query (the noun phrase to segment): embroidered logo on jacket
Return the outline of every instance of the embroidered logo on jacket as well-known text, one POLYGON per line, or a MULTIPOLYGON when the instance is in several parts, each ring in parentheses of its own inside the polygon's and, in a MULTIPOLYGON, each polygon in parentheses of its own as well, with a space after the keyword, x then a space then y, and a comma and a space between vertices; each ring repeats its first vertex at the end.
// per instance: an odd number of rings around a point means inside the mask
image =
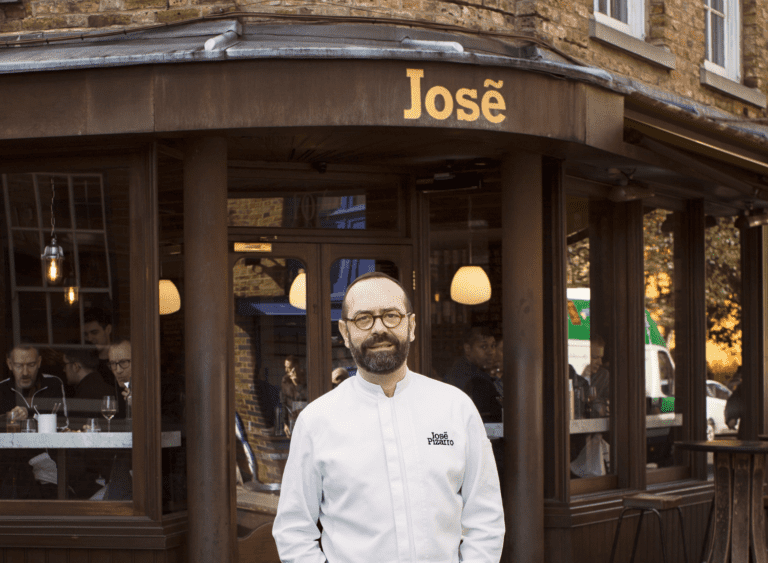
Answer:
POLYGON ((447 432, 437 434, 433 432, 431 437, 427 439, 429 445, 447 445, 454 446, 454 441, 449 438, 447 432))

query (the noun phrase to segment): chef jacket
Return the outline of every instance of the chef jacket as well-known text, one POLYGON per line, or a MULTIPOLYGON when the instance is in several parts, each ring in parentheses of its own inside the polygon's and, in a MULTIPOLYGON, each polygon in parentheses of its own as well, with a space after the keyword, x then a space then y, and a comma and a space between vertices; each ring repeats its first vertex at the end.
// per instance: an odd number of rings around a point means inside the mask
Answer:
POLYGON ((389 399, 379 385, 371 384, 358 375, 343 381, 337 388, 310 403, 299 416, 292 435, 289 456, 285 468, 273 533, 282 563, 429 563, 499 563, 505 530, 499 480, 492 449, 479 414, 471 399, 458 388, 409 371, 389 399))

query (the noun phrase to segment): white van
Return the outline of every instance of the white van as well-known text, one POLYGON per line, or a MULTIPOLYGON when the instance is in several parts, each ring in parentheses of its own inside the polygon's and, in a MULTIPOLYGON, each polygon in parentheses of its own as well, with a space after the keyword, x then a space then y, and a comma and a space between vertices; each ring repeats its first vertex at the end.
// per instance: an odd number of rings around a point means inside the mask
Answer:
MULTIPOLYGON (((675 366, 666 344, 650 314, 645 310, 645 377, 646 397, 658 400, 662 407, 662 412, 666 411, 664 398, 672 398, 666 402, 672 412, 674 401, 675 366)), ((590 288, 567 288, 569 322, 568 361, 578 374, 582 374, 584 369, 590 362, 590 288)), ((725 424, 724 415, 725 400, 710 391, 710 383, 717 383, 708 381, 707 406, 707 439, 714 439, 716 434, 733 433, 725 424)))
MULTIPOLYGON (((674 363, 656 324, 646 309, 645 332, 645 377, 646 397, 657 398, 673 396, 674 392, 674 363)), ((590 351, 590 288, 567 288, 569 320, 568 341, 568 362, 578 374, 582 374, 585 367, 591 362, 590 351)))

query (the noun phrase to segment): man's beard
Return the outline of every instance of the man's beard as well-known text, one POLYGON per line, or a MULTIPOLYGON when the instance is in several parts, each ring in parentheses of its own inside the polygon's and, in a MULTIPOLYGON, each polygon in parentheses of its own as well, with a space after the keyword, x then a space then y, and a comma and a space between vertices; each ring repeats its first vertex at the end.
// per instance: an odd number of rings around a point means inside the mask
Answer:
POLYGON ((406 361, 409 351, 410 345, 410 341, 407 339, 401 343, 395 336, 388 334, 382 334, 369 337, 359 347, 352 345, 350 349, 353 357, 357 365, 370 373, 384 375, 392 373, 403 365, 406 361), (382 342, 388 342, 394 346, 394 350, 372 351, 368 348, 382 342))

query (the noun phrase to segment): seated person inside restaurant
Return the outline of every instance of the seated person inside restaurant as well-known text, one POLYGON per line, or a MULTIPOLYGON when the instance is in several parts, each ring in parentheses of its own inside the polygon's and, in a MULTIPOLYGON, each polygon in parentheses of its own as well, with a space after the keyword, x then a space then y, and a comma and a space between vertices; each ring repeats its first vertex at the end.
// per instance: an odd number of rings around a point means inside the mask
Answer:
POLYGON ((85 349, 70 349, 63 355, 64 370, 70 389, 70 393, 68 397, 69 415, 75 417, 101 417, 101 403, 104 396, 115 394, 113 388, 104 381, 98 370, 99 359, 94 351, 85 349))
POLYGON ((446 376, 446 382, 456 386, 465 391, 473 400, 484 422, 501 422, 501 403, 497 397, 501 397, 501 382, 498 376, 501 372, 495 372, 496 375, 491 375, 496 359, 496 343, 493 335, 489 327, 484 325, 471 326, 465 333, 463 347, 464 355, 455 362, 446 376))
MULTIPOLYGON (((59 379, 51 376, 43 377, 39 372, 42 359, 37 348, 29 344, 18 344, 7 353, 7 365, 12 375, 0 382, 0 413, 8 431, 9 422, 15 428, 14 422, 25 420, 32 416, 36 405, 43 412, 50 412, 53 403, 63 399, 62 386, 59 379)), ((44 450, 16 449, 4 450, 0 460, 0 498, 36 499, 45 498, 55 498, 57 493, 55 471, 51 478, 50 466, 55 464, 44 450)))
POLYGON ((131 418, 131 413, 127 413, 127 404, 131 399, 131 379, 132 375, 131 368, 131 344, 129 340, 121 339, 109 346, 108 354, 109 366, 114 375, 115 379, 117 383, 119 392, 117 396, 118 402, 118 412, 115 418, 120 419, 131 418))
POLYGON ((98 363, 97 370, 102 377, 105 383, 112 385, 116 385, 115 379, 113 374, 109 367, 108 353, 112 340, 112 333, 113 329, 111 315, 102 309, 97 307, 90 307, 84 311, 84 321, 83 330, 85 341, 89 344, 95 347, 98 354, 98 363))
POLYGON ((463 334, 463 355, 456 360, 445 376, 445 382, 462 389, 473 375, 487 373, 492 367, 495 355, 495 340, 489 327, 482 325, 475 325, 468 328, 463 334))

